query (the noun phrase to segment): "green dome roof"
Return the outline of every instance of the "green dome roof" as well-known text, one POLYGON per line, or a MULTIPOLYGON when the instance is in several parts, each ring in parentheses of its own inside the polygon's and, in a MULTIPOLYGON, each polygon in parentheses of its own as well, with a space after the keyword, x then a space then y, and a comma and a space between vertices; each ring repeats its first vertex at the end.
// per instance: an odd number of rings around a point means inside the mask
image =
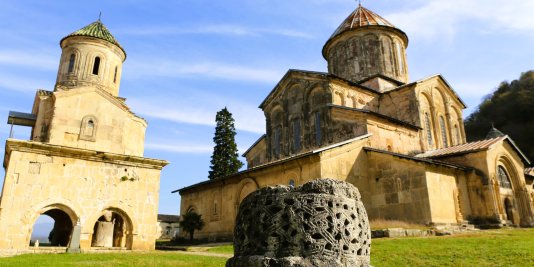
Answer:
POLYGON ((126 54, 124 49, 114 37, 100 20, 92 23, 68 35, 62 39, 60 43, 64 40, 70 37, 75 36, 84 36, 96 38, 107 41, 117 46, 126 54))

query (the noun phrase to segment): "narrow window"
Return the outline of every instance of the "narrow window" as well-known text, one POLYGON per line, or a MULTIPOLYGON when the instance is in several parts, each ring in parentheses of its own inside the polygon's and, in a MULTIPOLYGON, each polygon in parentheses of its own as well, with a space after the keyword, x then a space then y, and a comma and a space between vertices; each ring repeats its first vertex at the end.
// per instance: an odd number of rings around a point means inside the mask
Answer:
POLYGON ((301 142, 301 134, 300 121, 301 120, 297 119, 293 121, 293 152, 295 153, 299 151, 300 150, 301 142))
POLYGON ((321 145, 322 138, 321 127, 321 117, 319 112, 318 111, 315 115, 315 137, 316 145, 321 145))
POLYGON ((217 208, 217 204, 215 201, 214 206, 214 214, 217 214, 218 212, 217 208))
POLYGON ((93 75, 97 75, 99 74, 100 58, 101 57, 96 57, 94 61, 94 64, 92 73, 93 75))
POLYGON ((505 188, 511 189, 512 188, 510 180, 508 175, 504 167, 500 166, 498 168, 498 176, 500 187, 505 188))
POLYGON ((399 43, 396 43, 397 57, 398 66, 399 70, 399 74, 403 74, 404 72, 403 57, 402 53, 402 49, 399 43))
POLYGON ((114 72, 114 77, 113 82, 116 83, 117 78, 118 66, 116 66, 114 72))
POLYGON ((280 147, 281 131, 280 127, 278 127, 275 129, 274 136, 274 153, 277 158, 280 154, 280 147))
POLYGON ((73 72, 74 68, 75 58, 76 57, 75 54, 71 54, 70 56, 68 68, 68 72, 69 74, 73 72))
POLYGON ((433 146, 433 143, 432 132, 430 118, 428 113, 425 113, 425 124, 427 139, 429 145, 432 146, 433 146))
POLYGON ((461 138, 459 129, 458 125, 455 125, 454 129, 456 138, 456 145, 459 145, 461 142, 461 138))
POLYGON ((448 147, 447 133, 446 130, 445 125, 445 121, 443 117, 444 116, 440 116, 440 124, 441 132, 443 143, 443 147, 448 147))
POLYGON ((84 133, 82 133, 86 136, 93 136, 94 132, 94 121, 92 120, 88 120, 86 127, 85 125, 84 133))

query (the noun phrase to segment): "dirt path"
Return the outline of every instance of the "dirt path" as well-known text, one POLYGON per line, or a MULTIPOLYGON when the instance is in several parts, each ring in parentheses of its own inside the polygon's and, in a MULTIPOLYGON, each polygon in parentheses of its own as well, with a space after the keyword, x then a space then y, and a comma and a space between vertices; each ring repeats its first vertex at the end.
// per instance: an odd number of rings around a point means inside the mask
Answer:
POLYGON ((233 257, 233 254, 214 253, 210 252, 199 252, 181 251, 174 251, 168 253, 177 253, 191 255, 209 256, 216 257, 229 258, 233 257))

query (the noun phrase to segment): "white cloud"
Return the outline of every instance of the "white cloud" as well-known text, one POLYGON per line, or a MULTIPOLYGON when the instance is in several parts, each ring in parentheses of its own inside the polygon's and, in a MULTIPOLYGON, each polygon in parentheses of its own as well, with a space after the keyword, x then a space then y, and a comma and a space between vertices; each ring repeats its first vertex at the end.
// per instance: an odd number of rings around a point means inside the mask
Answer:
POLYGON ((32 79, 25 78, 11 75, 1 74, 0 72, 0 88, 15 91, 26 93, 35 93, 36 89, 43 88, 44 85, 49 84, 49 82, 40 80, 32 79))
POLYGON ((284 72, 272 69, 264 69, 213 62, 195 63, 185 63, 164 59, 148 60, 138 60, 129 64, 127 73, 124 78, 145 79, 152 79, 153 76, 174 77, 202 77, 215 78, 227 80, 246 81, 269 83, 276 83, 282 76, 284 72), (135 63, 137 62, 146 62, 144 63, 135 63))
POLYGON ((4 50, 0 52, 0 64, 5 64, 9 66, 17 66, 30 67, 35 69, 52 70, 56 70, 58 66, 58 59, 49 55, 46 53, 36 53, 31 54, 27 52, 23 52, 11 50, 4 50))
POLYGON ((193 34, 212 34, 223 35, 246 36, 280 35, 281 36, 310 39, 314 37, 311 34, 295 30, 289 29, 263 28, 255 28, 238 25, 225 24, 221 25, 208 25, 193 27, 162 26, 140 27, 135 27, 131 29, 118 30, 121 34, 130 35, 139 35, 143 36, 156 35, 170 35, 193 34))
POLYGON ((213 152, 213 146, 207 145, 203 145, 181 144, 174 144, 164 143, 166 144, 158 143, 145 143, 145 149, 151 150, 171 152, 175 153, 198 154, 208 154, 213 152))
POLYGON ((447 1, 439 0, 421 1, 420 7, 414 9, 412 4, 406 4, 411 9, 404 9, 392 14, 383 14, 386 18, 392 22, 398 27, 404 30, 411 36, 421 37, 425 39, 452 38, 466 23, 480 23, 481 26, 480 30, 488 32, 501 31, 507 31, 527 34, 534 29, 534 16, 532 16, 532 10, 534 10, 534 1, 516 0, 510 0, 505 2, 494 0, 451 0, 447 1))
POLYGON ((255 106, 230 99, 226 99, 220 95, 202 96, 198 96, 190 95, 185 98, 176 99, 172 102, 162 100, 155 102, 149 102, 146 100, 129 99, 128 104, 135 112, 143 116, 179 123, 184 123, 197 125, 214 126, 216 113, 222 108, 226 106, 233 115, 236 129, 253 133, 263 134, 265 131, 265 126, 264 117, 262 111, 255 106))

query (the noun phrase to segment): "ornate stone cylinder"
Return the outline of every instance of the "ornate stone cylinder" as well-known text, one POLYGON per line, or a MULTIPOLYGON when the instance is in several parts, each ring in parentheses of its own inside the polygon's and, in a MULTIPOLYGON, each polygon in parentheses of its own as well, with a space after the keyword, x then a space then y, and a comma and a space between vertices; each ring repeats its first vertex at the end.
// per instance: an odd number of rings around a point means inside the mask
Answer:
POLYGON ((364 266, 370 266, 370 229, 367 215, 358 190, 352 184, 332 179, 318 179, 296 188, 285 186, 267 187, 252 193, 244 199, 240 206, 234 233, 234 257, 227 261, 226 267, 284 267, 325 266, 332 267, 341 266, 345 267, 364 266))

